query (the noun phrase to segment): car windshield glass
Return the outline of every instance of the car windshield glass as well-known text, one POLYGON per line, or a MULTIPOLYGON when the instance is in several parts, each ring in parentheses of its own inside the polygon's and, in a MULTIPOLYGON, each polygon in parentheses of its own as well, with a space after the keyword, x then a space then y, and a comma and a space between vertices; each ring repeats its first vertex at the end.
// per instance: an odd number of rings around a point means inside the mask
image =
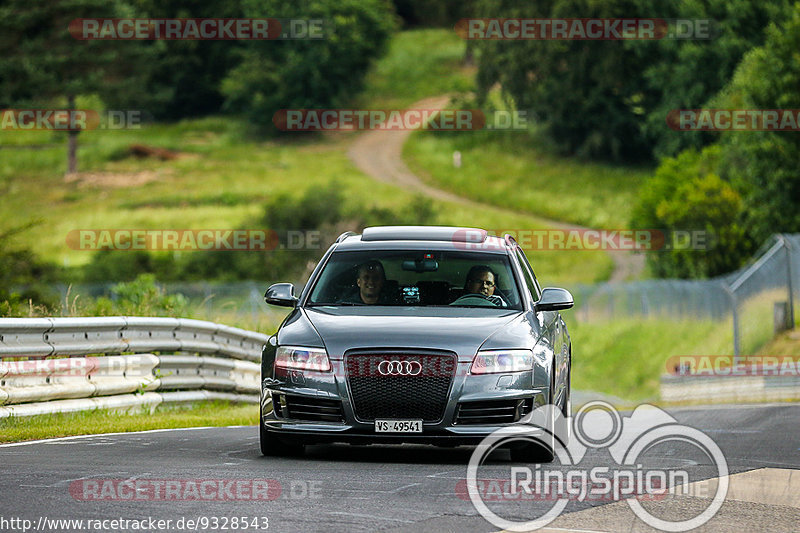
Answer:
POLYGON ((475 307, 521 309, 519 291, 508 257, 502 254, 456 251, 416 250, 410 251, 375 250, 360 252, 341 251, 332 253, 311 293, 307 305, 363 305, 475 307))

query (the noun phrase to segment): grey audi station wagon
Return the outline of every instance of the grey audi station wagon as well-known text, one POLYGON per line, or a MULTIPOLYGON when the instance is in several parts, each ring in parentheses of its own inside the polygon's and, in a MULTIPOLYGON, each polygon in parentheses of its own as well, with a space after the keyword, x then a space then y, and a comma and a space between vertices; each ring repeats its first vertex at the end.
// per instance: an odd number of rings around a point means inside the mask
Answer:
MULTIPOLYGON (((512 425, 537 426, 532 413, 540 406, 552 405, 567 417, 570 407, 571 341, 559 311, 573 306, 572 294, 561 288, 541 288, 522 249, 511 236, 496 237, 478 228, 398 226, 366 228, 362 234, 343 233, 324 255, 298 297, 291 283, 272 284, 264 295, 268 304, 294 308, 265 346, 262 359, 260 442, 263 455, 300 454, 306 444, 333 442, 366 443, 425 443, 448 446, 476 444, 495 430, 512 425)), ((552 450, 529 441, 511 447, 512 460, 552 460, 552 450)))

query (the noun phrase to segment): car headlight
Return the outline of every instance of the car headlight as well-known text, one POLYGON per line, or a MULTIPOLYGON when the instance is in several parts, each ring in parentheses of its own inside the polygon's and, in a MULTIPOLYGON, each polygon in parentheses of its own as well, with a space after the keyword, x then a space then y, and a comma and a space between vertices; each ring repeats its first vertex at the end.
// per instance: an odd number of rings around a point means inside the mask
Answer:
POLYGON ((292 346, 282 346, 277 349, 274 364, 276 368, 319 371, 326 372, 331 370, 331 365, 326 350, 321 348, 316 348, 292 346))
POLYGON ((533 369, 534 362, 533 351, 525 349, 520 349, 516 350, 496 350, 480 351, 475 357, 471 366, 471 374, 485 374, 507 372, 529 371, 533 369))

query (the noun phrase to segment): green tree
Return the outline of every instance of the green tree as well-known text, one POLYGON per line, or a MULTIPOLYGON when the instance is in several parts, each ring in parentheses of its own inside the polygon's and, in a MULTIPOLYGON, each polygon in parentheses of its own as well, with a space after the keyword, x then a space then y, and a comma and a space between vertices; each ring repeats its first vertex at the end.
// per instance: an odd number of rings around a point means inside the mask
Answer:
POLYGON ((704 231, 707 237, 704 241, 711 247, 706 250, 696 250, 676 247, 672 249, 648 253, 647 259, 652 272, 658 277, 703 278, 717 275, 737 269, 753 252, 752 242, 747 239, 742 221, 743 212, 741 195, 717 174, 721 157, 721 147, 711 146, 700 152, 689 148, 676 157, 664 159, 653 177, 645 184, 640 193, 639 202, 634 211, 631 227, 665 230, 668 244, 676 244, 668 237, 678 232, 704 231))
MULTIPOLYGON (((646 82, 647 92, 653 95, 655 104, 647 109, 647 114, 642 125, 644 136, 657 157, 673 156, 685 148, 693 147, 698 149, 716 140, 716 136, 710 133, 673 131, 665 125, 665 118, 670 110, 707 107, 709 102, 729 81, 745 53, 756 46, 763 44, 769 22, 786 19, 791 10, 791 0, 777 0, 769 2, 758 0, 741 0, 734 2, 727 0, 680 0, 663 4, 653 16, 710 22, 710 39, 665 39, 654 41, 629 41, 625 43, 629 51, 646 62, 642 75, 646 82)), ((642 0, 643 6, 650 6, 649 0, 642 0)))
MULTIPOLYGON (((110 95, 109 104, 123 108, 131 107, 148 111, 154 118, 170 120, 221 112, 224 99, 221 89, 221 82, 228 72, 238 64, 244 41, 226 40, 153 40, 140 43, 147 52, 149 60, 142 67, 139 81, 136 86, 123 92, 110 95)), ((144 18, 240 18, 244 16, 240 0, 221 0, 213 2, 198 2, 194 0, 131 0, 144 18)))
POLYGON ((260 17, 321 19, 326 22, 327 38, 257 41, 249 42, 243 52, 242 62, 229 73, 222 85, 228 109, 244 113, 253 123, 271 130, 273 115, 277 110, 287 108, 326 108, 343 106, 362 86, 364 77, 372 60, 382 54, 394 25, 394 13, 390 4, 383 0, 305 0, 289 4, 275 0, 243 0, 244 11, 248 17, 260 17))
MULTIPOLYGON (((800 232, 800 134, 796 131, 779 132, 771 131, 735 131, 725 133, 720 141, 723 152, 720 173, 742 192, 744 200, 745 223, 751 237, 760 243, 776 232, 800 232)), ((743 109, 800 109, 800 3, 794 5, 792 14, 781 25, 773 25, 769 28, 764 46, 751 50, 739 65, 731 82, 714 102, 715 107, 743 109)))
MULTIPOLYGON (((121 0, 66 0, 54 2, 47 0, 7 0, 0 8, 0 96, 1 107, 50 104, 59 99, 66 102, 67 109, 75 109, 76 97, 97 92, 102 96, 114 86, 118 89, 128 81, 128 76, 136 71, 141 50, 135 41, 122 42, 106 40, 78 40, 69 33, 69 23, 76 19, 102 16, 111 18, 136 16, 133 7, 121 0)), ((77 171, 77 140, 79 129, 68 133, 68 154, 67 173, 77 171)))
MULTIPOLYGON (((547 132, 565 153, 615 160, 647 158, 649 152, 640 134, 640 122, 649 100, 641 74, 646 64, 645 59, 634 56, 619 41, 543 40, 480 41, 478 81, 480 96, 484 97, 498 82, 518 109, 529 110, 541 121, 547 132)), ((482 16, 517 18, 603 18, 648 16, 635 0, 614 0, 603 2, 588 0, 550 0, 532 5, 528 2, 506 0, 500 7, 488 2, 482 9, 482 16)))
POLYGON ((480 41, 478 83, 480 96, 484 96, 498 83, 519 109, 532 110, 549 135, 565 153, 616 160, 638 160, 674 154, 689 146, 700 147, 714 141, 714 136, 671 131, 665 123, 666 113, 672 109, 701 107, 726 84, 744 53, 764 41, 764 30, 770 21, 783 19, 789 0, 762 2, 758 0, 681 0, 661 3, 656 7, 648 0, 547 0, 533 4, 522 0, 504 0, 499 3, 487 0, 481 6, 481 17, 560 18, 650 18, 711 19, 712 38, 701 40, 678 39, 581 41, 541 40, 480 41))

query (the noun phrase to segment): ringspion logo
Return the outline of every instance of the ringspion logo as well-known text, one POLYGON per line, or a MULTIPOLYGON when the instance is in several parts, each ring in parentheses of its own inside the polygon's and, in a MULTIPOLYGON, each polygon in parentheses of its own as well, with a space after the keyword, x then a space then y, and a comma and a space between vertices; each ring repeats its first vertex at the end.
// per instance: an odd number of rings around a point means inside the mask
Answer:
POLYGON ((469 461, 465 483, 456 483, 456 495, 464 498, 464 492, 481 516, 497 528, 509 531, 531 531, 545 527, 559 516, 571 501, 624 501, 641 521, 656 529, 673 532, 689 531, 703 525, 713 518, 724 503, 729 484, 727 461, 719 447, 709 436, 697 429, 681 424, 668 413, 652 405, 641 405, 625 418, 607 402, 595 401, 586 404, 571 418, 565 419, 559 407, 552 405, 540 406, 526 417, 528 425, 506 426, 485 437, 474 451, 469 461), (497 478, 498 466, 484 461, 497 448, 522 444, 546 448, 553 452, 554 464, 543 464, 534 468, 527 466, 511 466, 507 477, 497 478), (717 476, 713 481, 703 474, 693 483, 687 460, 674 461, 670 468, 660 455, 653 462, 654 467, 647 467, 648 453, 669 442, 682 446, 683 453, 696 455, 717 476), (662 518, 643 506, 642 501, 658 501, 668 494, 700 496, 703 505, 677 520, 662 518), (581 464, 590 450, 605 450, 614 461, 607 464, 581 464), (507 501, 537 503, 528 508, 516 505, 507 514, 508 508, 498 504, 507 501), (481 467, 491 471, 488 476, 478 477, 481 467), (568 438, 568 426, 572 427, 572 438, 568 438), (538 502, 551 502, 549 509, 538 502))

